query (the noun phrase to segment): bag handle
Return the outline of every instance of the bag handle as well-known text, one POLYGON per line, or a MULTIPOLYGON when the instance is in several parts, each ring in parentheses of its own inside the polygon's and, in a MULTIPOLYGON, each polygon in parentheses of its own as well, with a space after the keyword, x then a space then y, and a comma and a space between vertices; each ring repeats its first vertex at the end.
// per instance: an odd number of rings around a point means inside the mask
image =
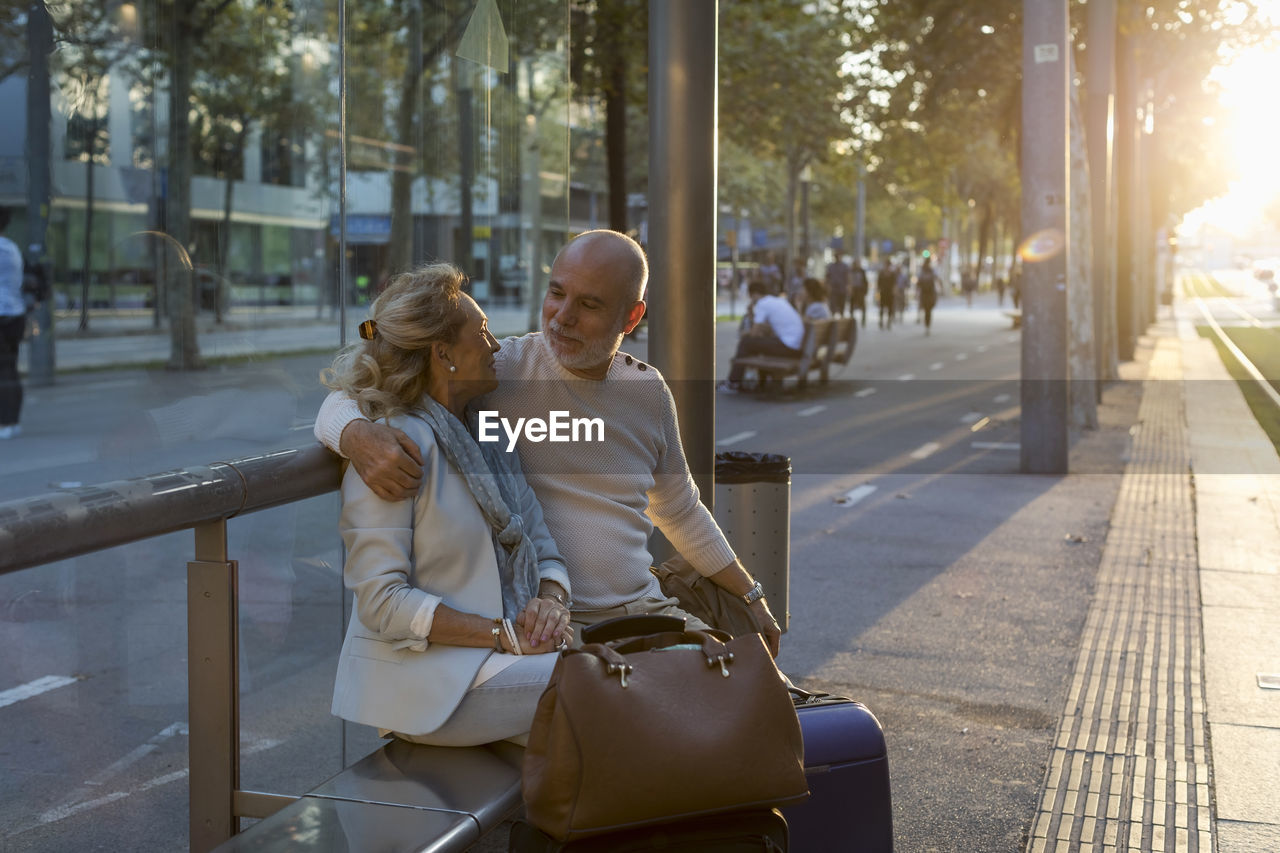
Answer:
POLYGON ((685 619, 681 617, 656 614, 636 614, 617 617, 583 628, 580 633, 582 644, 604 643, 627 638, 666 632, 679 632, 685 629, 685 619))
POLYGON ((627 678, 634 668, 625 658, 623 654, 687 643, 694 643, 699 645, 709 667, 719 666, 722 675, 727 679, 730 675, 728 665, 733 661, 734 655, 720 639, 707 631, 687 630, 682 632, 671 632, 639 638, 615 645, 600 643, 587 644, 577 649, 566 651, 565 655, 580 653, 592 655, 605 662, 607 675, 618 674, 622 688, 627 686, 627 678))

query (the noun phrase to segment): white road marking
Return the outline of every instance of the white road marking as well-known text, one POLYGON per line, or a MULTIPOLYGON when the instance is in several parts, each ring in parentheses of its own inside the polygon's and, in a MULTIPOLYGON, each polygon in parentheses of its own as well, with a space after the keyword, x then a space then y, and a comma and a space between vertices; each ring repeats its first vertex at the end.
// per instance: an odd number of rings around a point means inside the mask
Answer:
POLYGON ((910 381, 915 379, 915 374, 910 373, 906 373, 898 377, 898 381, 910 381))
MULTIPOLYGON (((139 793, 186 778, 189 774, 189 768, 184 768, 151 779, 141 784, 133 791, 118 791, 90 800, 66 803, 42 813, 38 820, 38 824, 46 824, 62 820, 73 815, 115 802, 128 796, 132 793, 139 793)), ((241 746, 241 755, 246 756, 281 745, 282 740, 270 738, 259 738, 241 746)))
POLYGON ((989 450, 1000 450, 1013 451, 1020 450, 1020 443, 1014 442, 994 442, 976 441, 971 443, 972 449, 989 450))
POLYGON ((855 504, 869 496, 877 490, 876 486, 867 484, 863 484, 848 491, 836 499, 836 502, 847 507, 855 504))
POLYGON ((956 353, 954 357, 956 361, 965 361, 968 357, 968 353, 956 353))
POLYGON ((161 731, 145 743, 131 751, 86 782, 87 785, 103 785, 111 778, 148 754, 154 751, 166 740, 176 735, 188 735, 188 725, 183 722, 175 722, 161 731))
POLYGON ((960 418, 960 423, 971 424, 979 420, 983 417, 980 412, 969 412, 960 418))
POLYGON ((1011 395, 1007 394, 1000 394, 993 397, 993 402, 998 403, 1005 403, 1011 401, 1011 395))
POLYGON ((876 393, 876 387, 869 387, 867 388, 861 389, 855 393, 854 397, 861 398, 866 397, 876 393))
POLYGON ((826 405, 816 405, 797 412, 797 417, 809 417, 826 410, 826 405))
POLYGON ((1013 334, 1006 337, 1006 341, 1009 343, 1015 343, 1021 341, 1021 336, 1018 334, 1013 334))
POLYGON ((942 362, 935 362, 929 365, 929 370, 934 371, 941 370, 944 366, 942 362))
POLYGON ((989 345, 980 345, 976 348, 978 353, 984 353, 989 349, 989 345))
POLYGON ((0 708, 2 708, 76 682, 78 679, 68 676, 48 675, 19 686, 0 692, 0 708))
POLYGON ((911 458, 919 460, 926 458, 940 449, 941 445, 936 442, 929 442, 914 451, 910 454, 911 458))
POLYGON ((717 446, 726 446, 755 437, 758 433, 755 431, 745 431, 727 437, 716 442, 717 446))

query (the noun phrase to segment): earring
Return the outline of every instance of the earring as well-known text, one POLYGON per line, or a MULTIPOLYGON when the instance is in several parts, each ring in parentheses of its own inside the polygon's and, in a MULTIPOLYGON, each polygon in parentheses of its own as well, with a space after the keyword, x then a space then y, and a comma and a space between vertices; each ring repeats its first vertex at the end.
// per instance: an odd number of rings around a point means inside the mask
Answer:
POLYGON ((457 369, 455 365, 450 365, 449 368, 449 372, 454 373, 457 369))

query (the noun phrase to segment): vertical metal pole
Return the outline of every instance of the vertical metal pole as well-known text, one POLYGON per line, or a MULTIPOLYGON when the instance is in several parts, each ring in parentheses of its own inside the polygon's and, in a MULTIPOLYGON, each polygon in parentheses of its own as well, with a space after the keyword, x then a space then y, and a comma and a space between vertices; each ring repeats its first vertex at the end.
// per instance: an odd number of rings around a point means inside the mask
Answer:
POLYGON ((679 415, 680 429, 689 466, 704 503, 711 507, 713 497, 714 445, 715 308, 717 129, 717 0, 650 0, 649 55, 649 127, 650 143, 648 252, 651 266, 651 281, 649 357, 669 380, 679 415))
POLYGON ((51 199, 50 133, 51 115, 51 89, 48 59, 53 47, 53 23, 43 0, 37 0, 28 7, 27 42, 30 60, 27 82, 27 131, 26 140, 28 216, 27 260, 43 270, 46 287, 31 318, 28 363, 30 384, 37 386, 53 385, 55 376, 55 340, 52 311, 53 283, 47 248, 47 231, 51 199))
POLYGON ((222 519, 195 527, 195 560, 188 563, 188 711, 190 766, 190 850, 205 851, 213 849, 239 831, 233 805, 234 793, 239 787, 239 739, 237 653, 237 564, 227 559, 226 520, 222 519))
POLYGON ((349 281, 347 215, 347 78, 345 35, 347 23, 346 18, 346 0, 338 0, 338 181, 338 194, 339 238, 338 243, 337 292, 340 346, 345 348, 347 341, 347 310, 349 281))
POLYGON ((1116 15, 1115 0, 1091 0, 1088 6, 1087 137, 1091 187, 1092 245, 1092 270, 1098 394, 1101 395, 1102 382, 1116 378, 1115 291, 1112 275, 1115 246, 1111 220, 1112 210, 1111 199, 1114 177, 1112 172, 1113 116, 1115 85, 1116 15))
POLYGON ((800 265, 806 277, 808 275, 811 250, 810 237, 810 222, 809 213, 811 180, 801 178, 801 227, 802 231, 801 238, 800 265))
POLYGON ((1022 232, 1032 238, 1032 257, 1024 260, 1021 402, 1021 469, 1026 473, 1067 473, 1068 464, 1067 278, 1068 244, 1068 96, 1068 0, 1024 0, 1022 160, 1022 232))
MULTIPOLYGON (((1138 128, 1136 120, 1137 104, 1136 94, 1137 81, 1134 38, 1130 35, 1119 35, 1117 49, 1117 89, 1114 125, 1115 169, 1117 196, 1115 230, 1117 242, 1116 277, 1116 337, 1117 357, 1121 362, 1134 359, 1136 341, 1135 294, 1136 253, 1135 249, 1136 139, 1138 128)), ((1135 13, 1132 6, 1120 19, 1132 18, 1135 13)))

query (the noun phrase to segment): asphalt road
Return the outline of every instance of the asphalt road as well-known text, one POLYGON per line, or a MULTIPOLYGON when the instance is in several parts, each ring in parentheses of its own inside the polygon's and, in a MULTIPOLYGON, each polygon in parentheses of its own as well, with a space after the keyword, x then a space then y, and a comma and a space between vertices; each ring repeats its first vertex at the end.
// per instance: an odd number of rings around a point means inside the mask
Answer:
MULTIPOLYGON (((945 299, 928 338, 913 321, 887 331, 863 328, 852 365, 831 384, 801 393, 717 396, 717 440, 721 448, 786 453, 793 459, 790 624, 779 663, 803 685, 861 699, 880 716, 889 742, 898 850, 1018 850, 1032 815, 1079 637, 1138 398, 1138 388, 1122 382, 1107 390, 1101 429, 1078 437, 1072 448, 1072 478, 1017 475, 1019 337, 989 296, 972 309, 945 299)), ((0 851, 85 849, 180 850, 186 841, 185 561, 190 559, 190 534, 176 534, 0 579, 0 690, 54 676, 72 680, 0 708, 0 851)), ((311 419, 323 394, 314 380, 325 359, 299 356, 187 375, 130 371, 85 374, 31 393, 21 454, 0 449, 0 499, 247 454, 309 440, 311 419)), ((334 495, 232 521, 231 550, 242 566, 243 787, 298 794, 370 749, 376 740, 356 726, 344 729, 327 714, 343 611, 334 495)), ((733 326, 724 324, 717 344, 721 376, 733 347, 733 326)))

